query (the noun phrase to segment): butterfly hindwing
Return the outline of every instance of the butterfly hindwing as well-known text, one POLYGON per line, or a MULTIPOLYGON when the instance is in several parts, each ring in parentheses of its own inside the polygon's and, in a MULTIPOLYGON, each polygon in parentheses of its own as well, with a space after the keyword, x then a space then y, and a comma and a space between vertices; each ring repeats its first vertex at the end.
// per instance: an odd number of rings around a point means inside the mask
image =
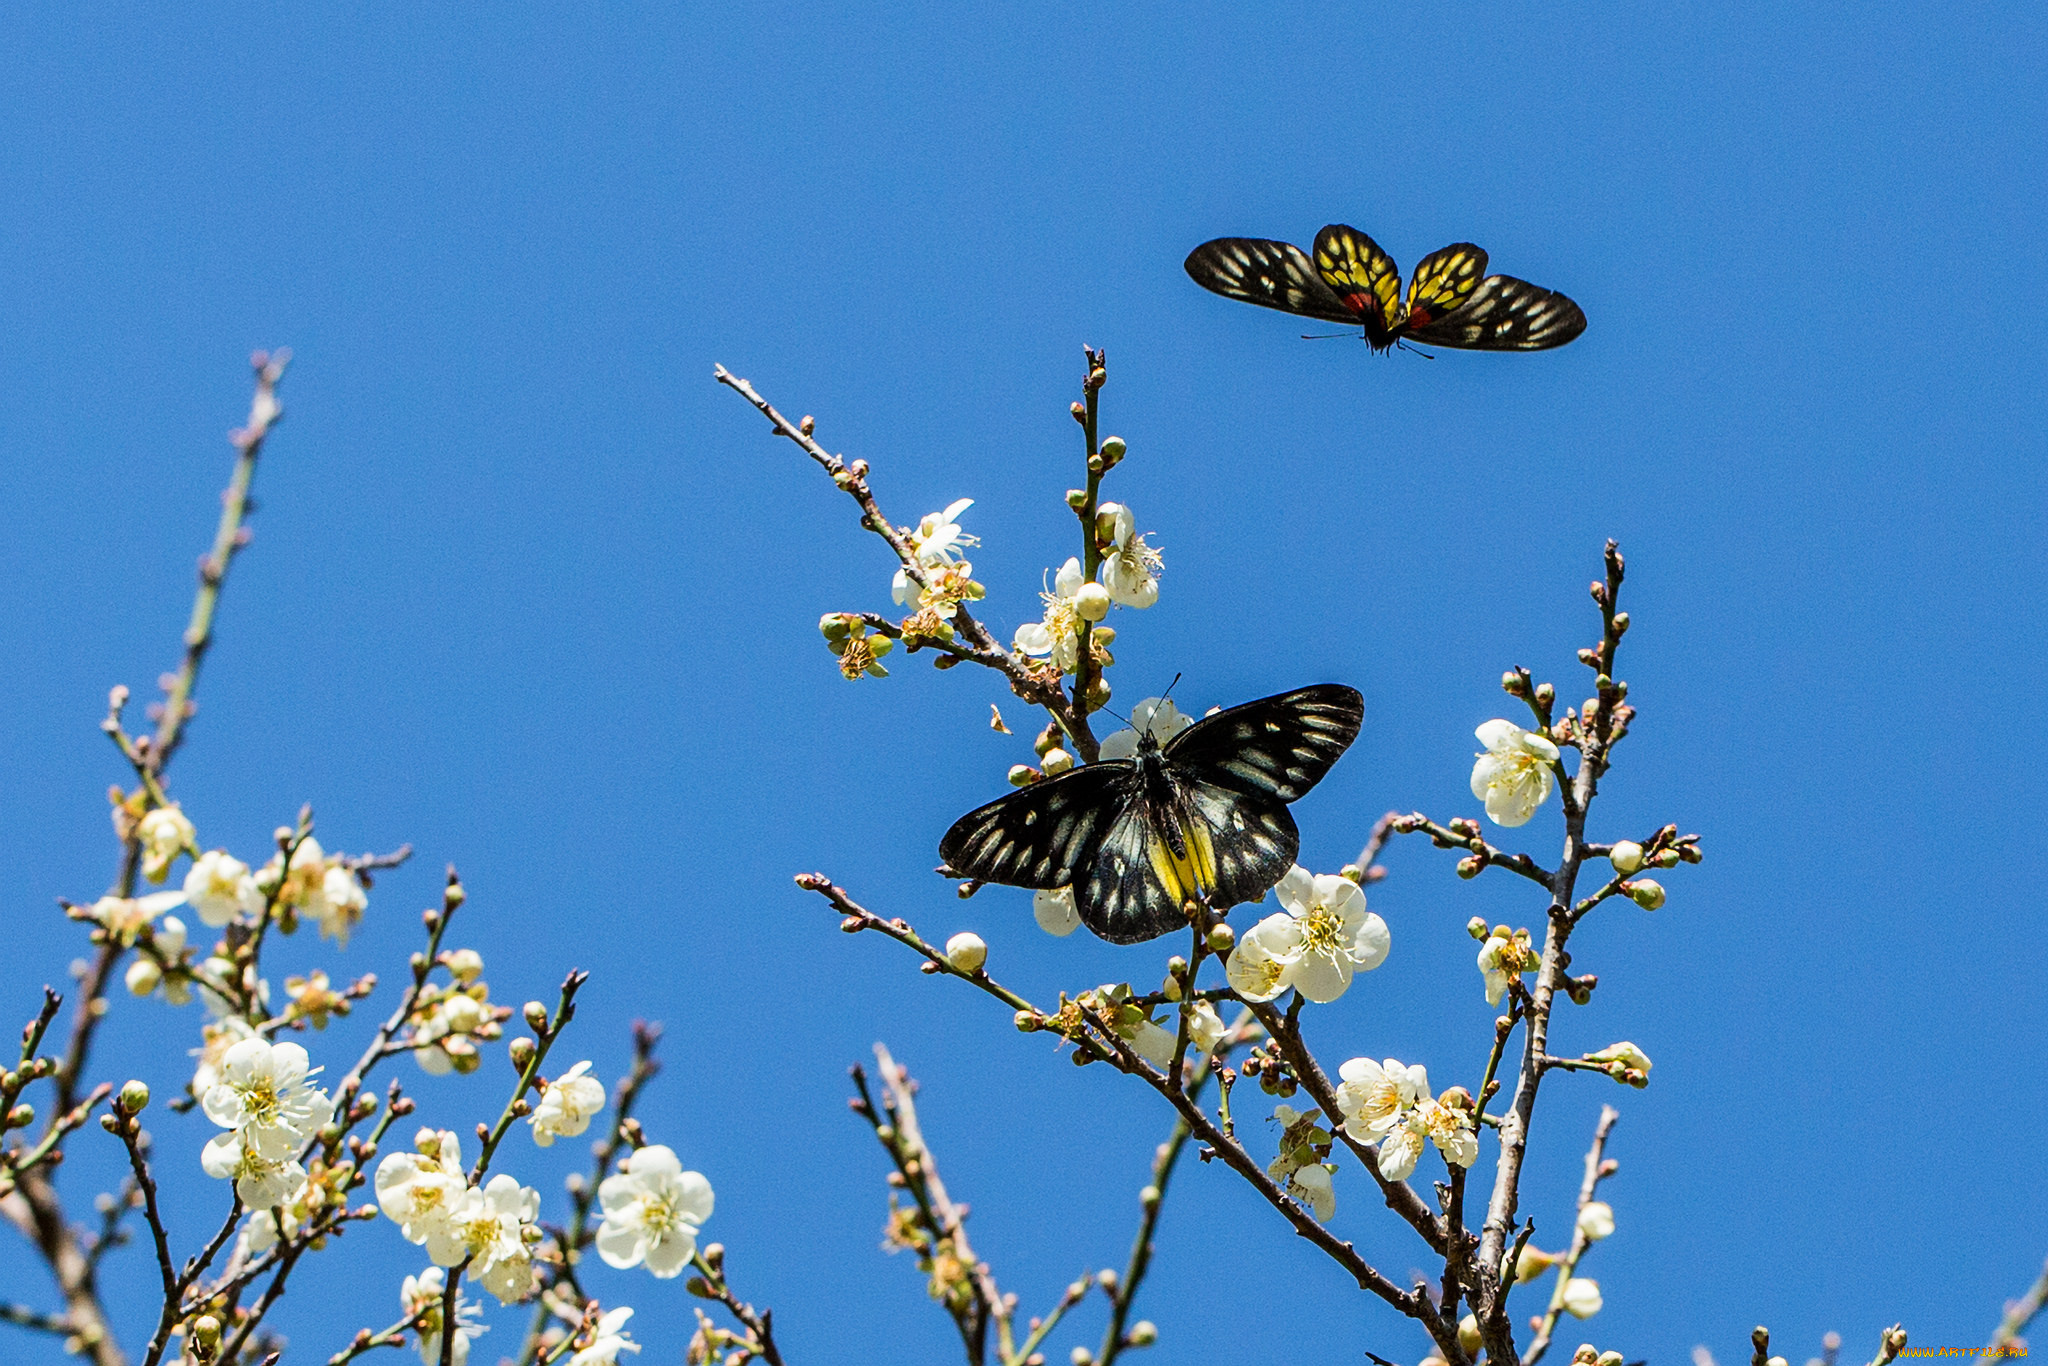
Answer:
POLYGON ((1586 331, 1586 318, 1577 304, 1568 297, 1512 277, 1495 275, 1484 278, 1461 308, 1438 321, 1413 329, 1410 335, 1414 341, 1461 349, 1494 350, 1538 350, 1562 346, 1586 331))
POLYGON ((1266 239, 1219 238, 1196 247, 1183 264, 1190 277, 1203 287, 1223 296, 1295 314, 1338 323, 1353 323, 1357 319, 1334 294, 1302 250, 1290 243, 1266 239))
POLYGON ((1406 320, 1411 333, 1447 316, 1465 304, 1485 277, 1488 257, 1484 250, 1472 243, 1454 243, 1429 254, 1417 264, 1409 286, 1406 304, 1406 320))
POLYGON ((1083 766, 1001 798, 960 817, 941 840, 939 854, 947 866, 963 877, 1027 888, 1050 889, 1067 883, 1077 870, 1093 863, 1094 849, 1133 796, 1132 767, 1127 761, 1083 766))
POLYGON ((1155 812, 1141 794, 1125 807, 1104 835, 1088 868, 1074 880, 1073 889, 1077 913, 1092 932, 1114 944, 1143 942, 1188 925, 1182 898, 1167 889, 1160 875, 1158 855, 1163 836, 1160 822, 1165 813, 1155 812))
POLYGON ((1214 883, 1210 902, 1219 908, 1259 899, 1276 884, 1294 862, 1299 850, 1299 833, 1284 801, 1262 799, 1231 789, 1197 781, 1187 786, 1187 806, 1212 828, 1214 883))
POLYGON ((1391 343, 1393 331, 1403 320, 1399 266, 1369 236, 1344 224, 1325 225, 1315 238, 1313 259, 1317 271, 1350 313, 1349 320, 1364 324, 1368 340, 1377 350, 1391 343))
POLYGON ((1356 737, 1363 723, 1363 698, 1354 688, 1323 683, 1243 704, 1199 720, 1167 745, 1162 756, 1179 777, 1285 803, 1292 803, 1314 786, 1356 737))

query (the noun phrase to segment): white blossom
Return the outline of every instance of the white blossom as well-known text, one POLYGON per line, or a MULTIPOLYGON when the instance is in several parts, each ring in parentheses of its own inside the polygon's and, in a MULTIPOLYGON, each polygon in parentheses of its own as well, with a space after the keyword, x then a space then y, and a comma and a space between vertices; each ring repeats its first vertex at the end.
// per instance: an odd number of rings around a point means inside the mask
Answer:
POLYGON ((1252 1002, 1270 1001, 1289 989, 1301 958, 1301 936, 1292 916, 1277 913, 1263 919, 1237 939, 1226 965, 1226 979, 1241 998, 1252 1002))
POLYGON ((278 1158, 267 1158, 248 1144, 242 1130, 228 1130, 208 1141, 201 1151, 201 1165, 206 1174, 217 1179, 230 1179, 235 1182, 237 1194, 247 1208, 267 1208, 282 1203, 294 1195, 306 1181, 305 1170, 293 1154, 278 1158))
POLYGON ((1300 934, 1300 956, 1292 984, 1313 1003, 1333 1002, 1347 990, 1355 972, 1370 971, 1383 963, 1390 949, 1390 934, 1383 920, 1366 909, 1366 898, 1357 884, 1336 875, 1311 875, 1297 864, 1283 876, 1276 888, 1277 898, 1296 923, 1300 934))
POLYGON ((1074 673, 1079 661, 1079 618, 1076 600, 1085 581, 1078 558, 1070 557, 1056 573, 1051 591, 1040 592, 1044 607, 1042 620, 1019 627, 1012 642, 1019 652, 1032 656, 1048 656, 1063 673, 1074 673))
POLYGON ((673 1150, 663 1145, 647 1145, 628 1158, 626 1172, 607 1177, 598 1188, 604 1216, 596 1238, 599 1256, 609 1265, 623 1270, 644 1263, 658 1279, 677 1276, 695 1255, 697 1231, 713 1212, 715 1192, 701 1173, 683 1170, 673 1150))
POLYGON ((593 1332, 591 1345, 577 1351, 569 1360, 569 1366, 614 1366, 621 1351, 638 1354, 642 1347, 625 1335, 624 1325, 634 1314, 633 1308, 622 1306, 603 1314, 593 1332))
POLYGON ((1589 1242, 1602 1240, 1615 1232, 1615 1222, 1611 1206, 1605 1201, 1590 1201, 1579 1211, 1576 1221, 1577 1230, 1586 1237, 1589 1242))
POLYGON ((1406 1065, 1391 1057, 1380 1064, 1366 1058, 1353 1058, 1340 1065, 1337 1099, 1347 1132, 1364 1142, 1394 1131, 1409 1111, 1431 1094, 1425 1068, 1419 1065, 1406 1065))
POLYGON ((1535 967, 1539 960, 1526 930, 1508 931, 1507 926, 1498 926, 1488 936, 1477 954, 1477 965, 1483 976, 1486 1000, 1489 1005, 1498 1005, 1507 991, 1510 983, 1535 967))
POLYGON ((1416 1120, 1416 1111, 1410 1110, 1404 1114, 1400 1123, 1381 1140, 1377 1156, 1377 1163, 1381 1176, 1391 1181, 1405 1180, 1413 1171, 1426 1145, 1426 1131, 1416 1120))
POLYGON ((229 1014, 202 1027, 202 1047, 188 1052, 197 1059, 190 1089, 194 1097, 203 1096, 219 1079, 219 1066, 228 1051, 242 1041, 257 1037, 256 1030, 241 1016, 229 1014))
POLYGON ((1590 1278, 1574 1277, 1564 1284, 1561 1295, 1562 1307, 1576 1318, 1585 1319, 1599 1312, 1604 1305, 1598 1282, 1590 1278))
POLYGON ((1470 782, 1472 794, 1484 802, 1487 817, 1502 827, 1517 827, 1527 822, 1550 795, 1554 782, 1553 766, 1561 753, 1552 741, 1500 718, 1483 723, 1474 733, 1486 749, 1477 755, 1470 782))
POLYGON ((1334 1213, 1335 1199, 1332 1177, 1328 1167, 1320 1163, 1311 1163, 1289 1171, 1286 1180, 1286 1191, 1309 1208, 1319 1222, 1327 1223, 1334 1213))
POLYGON ((1101 741, 1098 751, 1099 759, 1129 759, 1138 752, 1140 732, 1147 732, 1162 747, 1194 722, 1180 712, 1170 699, 1146 698, 1132 708, 1130 716, 1134 728, 1123 729, 1112 733, 1101 741))
POLYGON ((401 1233, 410 1243, 421 1244, 448 1222, 469 1188, 462 1164, 459 1138, 451 1131, 422 1128, 415 1140, 416 1151, 391 1153, 382 1158, 375 1173, 374 1184, 378 1203, 385 1215, 400 1225, 401 1233))
POLYGON ((531 1254, 523 1230, 532 1225, 540 1207, 538 1193, 507 1173, 493 1176, 483 1189, 467 1188, 444 1220, 430 1228, 426 1242, 428 1254, 436 1265, 446 1267, 468 1263, 468 1275, 506 1305, 526 1297, 532 1286, 531 1254))
MULTIPOLYGON (((957 522, 958 517, 974 503, 972 498, 963 498, 951 503, 941 512, 927 514, 906 537, 921 567, 934 567, 954 561, 960 548, 978 544, 977 538, 963 533, 957 522)), ((920 591, 904 567, 898 567, 892 586, 892 595, 897 604, 910 605, 918 600, 920 591)))
MULTIPOLYGON (((407 1276, 402 1284, 401 1301, 403 1314, 415 1321, 419 1354, 425 1366, 439 1366, 446 1284, 445 1272, 440 1266, 431 1266, 415 1276, 407 1276)), ((458 1294, 451 1357, 453 1366, 465 1366, 471 1340, 489 1330, 480 1323, 481 1309, 475 1302, 458 1294)))
POLYGON ((1416 1107, 1416 1121, 1450 1165, 1469 1168, 1477 1159, 1479 1150, 1471 1113, 1465 1106, 1450 1103, 1449 1098, 1456 1092, 1446 1092, 1446 1099, 1426 1099, 1416 1107))
POLYGON ((367 905, 367 895, 355 871, 337 863, 327 867, 317 882, 310 885, 305 901, 306 912, 317 922, 322 938, 334 938, 340 947, 345 947, 352 930, 361 919, 367 905))
POLYGON ((1188 1020, 1188 1032, 1192 1048, 1198 1055, 1208 1055, 1219 1044, 1225 1031, 1224 1023, 1212 1004, 1204 1001, 1182 1006, 1188 1020))
POLYGON ((1102 519, 1108 519, 1113 527, 1111 547, 1103 559, 1100 576, 1113 601, 1120 605, 1141 609, 1154 605, 1158 598, 1157 577, 1163 565, 1162 556, 1135 529, 1135 517, 1127 507, 1116 503, 1103 503, 1098 512, 1098 526, 1102 519))
POLYGON ((592 1117, 603 1109, 607 1097, 603 1084, 588 1074, 591 1064, 581 1060, 568 1071, 548 1084, 530 1118, 534 1141, 541 1147, 551 1146, 556 1136, 576 1136, 585 1132, 592 1117))
MULTIPOLYGON (((232 1045, 221 1058, 216 1080, 199 1099, 203 1110, 214 1123, 239 1135, 242 1147, 261 1160, 272 1162, 290 1157, 332 1119, 333 1105, 327 1095, 311 1086, 309 1058, 304 1048, 292 1042, 274 1043, 257 1036, 232 1045)), ((273 1202, 246 1201, 254 1206, 273 1202)))
POLYGON ((1070 885, 1034 892, 1033 911, 1036 922, 1043 931, 1058 937, 1064 937, 1072 933, 1080 926, 1081 922, 1070 885))
POLYGON ((156 807, 146 813, 137 824, 135 834, 142 851, 141 868, 144 876, 154 883, 162 883, 167 876, 170 864, 178 854, 194 847, 196 832, 191 822, 176 805, 156 807))
POLYGON ((225 926, 239 914, 257 916, 265 907, 265 898, 248 866, 223 850, 213 850, 200 855, 194 862, 183 883, 184 894, 203 924, 215 928, 225 926))
POLYGON ((1164 1071, 1170 1067, 1177 1044, 1177 1034, 1147 1017, 1139 1015, 1133 1022, 1115 1024, 1115 1032, 1143 1059, 1157 1069, 1164 1071))

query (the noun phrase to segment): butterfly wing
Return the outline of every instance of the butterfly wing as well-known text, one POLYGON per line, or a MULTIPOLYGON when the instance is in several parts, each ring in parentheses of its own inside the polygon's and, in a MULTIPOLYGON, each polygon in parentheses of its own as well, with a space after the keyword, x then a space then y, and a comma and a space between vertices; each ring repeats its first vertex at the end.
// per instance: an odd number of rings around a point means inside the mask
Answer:
POLYGON ((1165 845, 1160 823, 1172 815, 1155 810, 1141 792, 1121 810, 1104 835, 1088 868, 1073 884, 1076 909, 1084 924, 1101 938, 1120 945, 1141 942, 1189 926, 1184 909, 1185 895, 1194 895, 1200 889, 1180 886, 1179 876, 1170 890, 1161 873, 1173 874, 1173 862, 1165 845))
POLYGON ((1218 909, 1260 899, 1293 865, 1299 850, 1299 832, 1284 802, 1203 782, 1186 784, 1185 807, 1209 827, 1213 884, 1210 903, 1218 909))
POLYGON ((942 839, 938 850, 944 863, 957 874, 987 882, 1037 889, 1050 889, 1067 884, 1095 863, 1095 850, 1133 795, 1133 767, 1128 761, 1109 761, 1081 767, 1000 798, 959 818, 942 839))
POLYGON ((1342 304, 1351 312, 1348 320, 1364 324, 1368 342, 1377 350, 1390 346, 1403 316, 1400 296, 1401 284, 1398 266, 1369 236, 1347 225, 1326 225, 1314 239, 1314 267, 1342 304))
POLYGON ((1498 350, 1537 350, 1562 346, 1579 336, 1586 328, 1586 319, 1578 305, 1566 296, 1512 277, 1495 275, 1484 278, 1461 308, 1435 322, 1410 330, 1414 341, 1461 349, 1498 350))
POLYGON ((1408 289, 1406 322, 1411 333, 1451 314, 1467 303, 1485 276, 1488 257, 1484 250, 1471 243, 1454 243, 1430 254, 1417 264, 1408 289))
POLYGON ((1363 719, 1363 699, 1357 690, 1337 683, 1305 687, 1240 705, 1201 719, 1167 744, 1162 755, 1177 778, 1188 784, 1202 783, 1285 804, 1296 801, 1318 782, 1358 735, 1363 719))
POLYGON ((1204 288, 1233 299, 1327 321, 1349 324, 1356 322, 1356 316, 1337 298, 1301 249, 1289 243, 1267 239, 1219 238, 1196 247, 1183 264, 1190 277, 1204 288))

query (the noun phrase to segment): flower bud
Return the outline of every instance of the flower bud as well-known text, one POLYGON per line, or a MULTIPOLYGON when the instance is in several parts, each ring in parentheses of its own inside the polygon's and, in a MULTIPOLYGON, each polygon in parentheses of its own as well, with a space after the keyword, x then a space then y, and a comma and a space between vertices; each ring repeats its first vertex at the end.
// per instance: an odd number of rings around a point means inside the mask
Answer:
POLYGON ((1597 1281, 1587 1278, 1575 1277, 1565 1283, 1562 1292, 1563 1308, 1578 1319, 1588 1318, 1598 1313, 1603 1306, 1603 1299, 1597 1281))
POLYGON ((1045 753, 1041 760, 1042 771, 1049 776, 1063 773, 1074 767, 1075 760, 1071 753, 1056 747, 1045 753))
POLYGON ((1574 1366, 1596 1366, 1599 1354, 1597 1349, 1590 1343, 1581 1343, 1574 1353, 1573 1360, 1574 1366))
POLYGON ((1484 861, 1475 855, 1460 860, 1456 866, 1457 876, 1468 880, 1477 876, 1485 867, 1484 861))
POLYGON ((1469 936, 1475 940, 1483 942, 1490 937, 1489 927, 1484 917, 1474 916, 1469 920, 1466 928, 1469 936))
POLYGON ((1623 1353, 1613 1350, 1609 1350, 1600 1353, 1596 1361, 1596 1366, 1624 1366, 1626 1358, 1623 1353))
POLYGON ((1652 861, 1653 866, 1662 869, 1674 868, 1681 860, 1681 856, 1678 850, 1671 848, 1666 848, 1658 852, 1652 861))
POLYGON ((1155 1324, 1148 1320, 1141 1320, 1131 1329, 1127 1339, 1131 1346, 1141 1348, 1155 1345, 1158 1339, 1158 1331, 1155 1324))
POLYGON ((211 1357, 219 1347, 222 1329, 219 1320, 209 1313, 193 1320, 189 1327, 189 1336, 196 1354, 202 1357, 211 1357))
POLYGON ((1162 1191, 1155 1185, 1148 1185, 1140 1190, 1139 1196, 1141 1207, 1147 1211, 1157 1207, 1162 1197, 1162 1191))
POLYGON ((6 1114, 4 1124, 0 1124, 0 1130, 20 1128, 26 1128, 35 1121, 35 1108, 27 1102, 21 1102, 12 1107, 6 1114))
POLYGON ((480 976, 483 969, 483 960, 476 950, 469 948, 455 950, 447 956, 447 965, 455 980, 464 984, 470 983, 480 976))
POLYGON ((157 988, 162 978, 161 969, 153 960, 139 958, 127 968, 124 979, 128 990, 138 997, 147 996, 157 988))
POLYGON ((1628 892, 1632 900, 1642 908, 1653 911, 1661 907, 1665 901, 1665 891, 1658 882, 1648 879, 1640 879, 1629 885, 1628 892))
POLYGON ((538 1032, 545 1028, 548 1020, 548 1012, 545 1004, 538 1000, 530 1000, 522 1007, 522 1017, 529 1027, 538 1032))
POLYGON ((1014 1016, 1014 1023, 1019 1032, 1027 1033, 1034 1032, 1038 1029, 1038 1017, 1035 1012, 1028 1010, 1018 1010, 1014 1016))
POLYGON ((944 952, 947 962, 958 972, 972 974, 979 972, 987 960, 988 952, 986 943, 977 935, 971 932, 961 932, 952 936, 946 943, 944 952))
POLYGON ((469 995, 457 995, 449 998, 441 1008, 441 1017, 451 1033, 465 1034, 474 1032, 483 1021, 484 1013, 482 1005, 469 995))
POLYGON ((1229 951, 1234 945, 1235 933, 1228 924, 1218 923, 1209 930, 1207 936, 1207 945, 1212 952, 1221 953, 1229 951))
POLYGON ((827 613, 820 618, 819 627, 822 636, 829 642, 836 642, 846 640, 851 635, 851 624, 847 616, 841 613, 827 613))
POLYGON ((1103 1290, 1112 1294, 1116 1292, 1120 1278, 1118 1273, 1114 1269, 1106 1268, 1097 1273, 1096 1279, 1103 1290))
POLYGON ((516 1036, 511 1042, 508 1048, 510 1060, 515 1069, 523 1073, 532 1060, 537 1050, 533 1040, 525 1036, 516 1036))
POLYGON ((1097 626, 1091 634, 1093 643, 1105 648, 1113 644, 1116 638, 1116 629, 1106 626, 1097 626))
POLYGON ((1103 620, 1109 612, 1112 602, 1109 592, 1102 584, 1093 582, 1082 585, 1075 597, 1075 611, 1082 619, 1091 623, 1103 620))
POLYGON ((123 1085, 118 1095, 118 1103, 121 1109, 130 1114, 139 1113, 148 1106, 150 1099, 150 1090, 147 1084, 137 1079, 131 1079, 123 1085))
POLYGON ((1516 1263, 1515 1279, 1517 1283, 1529 1283, 1547 1271, 1559 1260, 1555 1255, 1525 1244, 1516 1263))
POLYGON ((1111 462, 1121 461, 1127 453, 1127 445, 1123 438, 1112 434, 1101 441, 1101 452, 1105 458, 1111 462))
POLYGON ((1041 775, 1029 765, 1018 764, 1011 767, 1007 774, 1007 781, 1014 787, 1022 788, 1030 785, 1041 775))
POLYGON ((1087 496, 1084 489, 1068 489, 1065 495, 1065 500, 1070 507, 1078 511, 1086 506, 1087 496))
POLYGON ((1091 1350, 1084 1346, 1075 1346, 1070 1353, 1069 1359, 1073 1366, 1093 1366, 1095 1358, 1091 1350))
POLYGON ((1615 1223, 1611 1206, 1603 1201, 1590 1201, 1579 1211, 1576 1222, 1577 1231, 1591 1241, 1598 1241, 1611 1235, 1615 1230, 1615 1223))
POLYGON ((1616 872, 1625 876, 1630 875, 1640 870, 1644 861, 1644 851, 1639 843, 1624 840, 1616 843, 1609 854, 1609 860, 1616 872))
POLYGON ((1459 1344, 1466 1353, 1473 1354, 1478 1351, 1482 1340, 1476 1316, 1468 1313, 1459 1322, 1457 1332, 1459 1344))

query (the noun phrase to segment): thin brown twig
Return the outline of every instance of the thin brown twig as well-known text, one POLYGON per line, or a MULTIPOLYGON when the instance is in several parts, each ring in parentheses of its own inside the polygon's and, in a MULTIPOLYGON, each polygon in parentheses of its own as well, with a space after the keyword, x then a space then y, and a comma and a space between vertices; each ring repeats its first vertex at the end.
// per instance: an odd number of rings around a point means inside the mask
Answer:
POLYGON ((2007 1305, 2003 1316, 1990 1341, 1990 1347, 1995 1350, 2013 1348, 2029 1324, 2048 1304, 2048 1264, 2044 1264, 2043 1271, 2026 1293, 2007 1305))
POLYGON ((1565 1289, 1592 1240, 1577 1218, 1593 1200, 1601 1181, 1612 1175, 1616 1168, 1604 1159, 1605 1144, 1620 1115, 1613 1106, 1602 1106, 1594 1138, 1585 1159, 1584 1172, 1575 1207, 1572 1242, 1558 1265, 1555 1288, 1550 1303, 1522 1360, 1524 1366, 1536 1366, 1550 1346, 1557 1324, 1565 1311, 1565 1289))

